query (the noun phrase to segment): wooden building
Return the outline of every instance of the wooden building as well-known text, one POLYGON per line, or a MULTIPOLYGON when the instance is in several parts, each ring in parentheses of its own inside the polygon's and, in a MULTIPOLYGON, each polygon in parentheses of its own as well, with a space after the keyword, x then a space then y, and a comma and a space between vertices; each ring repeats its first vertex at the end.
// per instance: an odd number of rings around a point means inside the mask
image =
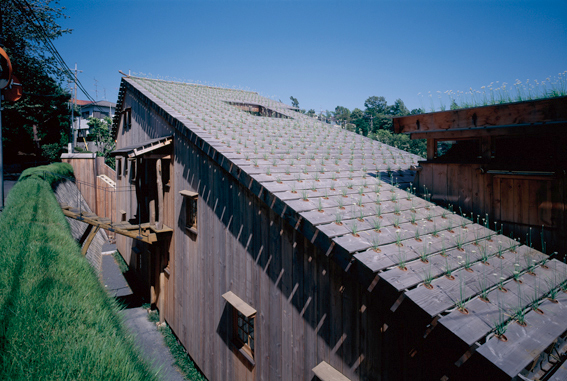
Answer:
POLYGON ((435 203, 452 204, 466 212, 485 217, 503 227, 506 235, 512 234, 526 242, 531 242, 539 249, 547 248, 547 252, 557 251, 563 254, 567 252, 567 136, 567 97, 561 97, 446 111, 396 118, 394 124, 396 132, 410 134, 411 138, 426 138, 428 145, 427 160, 420 162, 415 183, 421 193, 428 192, 435 203), (440 154, 440 145, 447 141, 453 142, 453 146, 444 154, 440 154))
POLYGON ((551 348, 564 357, 563 340, 567 322, 559 317, 567 307, 567 294, 559 292, 565 284, 567 268, 564 264, 431 203, 384 181, 378 175, 384 172, 403 173, 420 158, 301 114, 284 105, 251 92, 132 77, 122 78, 114 127, 117 140, 116 222, 129 221, 156 233, 158 240, 151 244, 117 235, 118 250, 145 283, 152 302, 209 380, 380 380, 459 379, 478 376, 506 379, 556 370, 556 362, 545 354, 551 348), (513 301, 515 310, 500 300, 513 301))

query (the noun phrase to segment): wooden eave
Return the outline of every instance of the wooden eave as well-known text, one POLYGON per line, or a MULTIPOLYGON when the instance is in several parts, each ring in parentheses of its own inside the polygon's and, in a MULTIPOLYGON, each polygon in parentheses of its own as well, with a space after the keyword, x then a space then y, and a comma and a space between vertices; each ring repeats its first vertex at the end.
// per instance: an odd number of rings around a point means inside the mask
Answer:
POLYGON ((549 128, 558 125, 564 128, 567 121, 567 96, 560 97, 478 107, 445 111, 400 117, 394 117, 393 122, 395 133, 409 133, 413 138, 417 138, 438 136, 442 133, 447 134, 451 131, 455 132, 453 136, 466 136, 470 134, 491 134, 491 136, 501 134, 516 134, 535 131, 540 128, 549 128), (518 129, 513 132, 508 132, 509 129, 518 129))
POLYGON ((111 153, 114 156, 122 156, 132 158, 143 156, 154 152, 157 150, 167 146, 172 143, 172 136, 167 136, 154 139, 135 145, 122 148, 116 150, 111 153))

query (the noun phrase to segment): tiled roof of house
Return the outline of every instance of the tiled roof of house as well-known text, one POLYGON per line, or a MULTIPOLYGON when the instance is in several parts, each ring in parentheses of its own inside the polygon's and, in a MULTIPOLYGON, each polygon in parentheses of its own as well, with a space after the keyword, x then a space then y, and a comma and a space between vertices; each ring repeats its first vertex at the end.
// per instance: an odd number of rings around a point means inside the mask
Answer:
MULTIPOLYGON (((544 266, 549 257, 490 229, 488 222, 478 216, 468 219, 442 208, 380 179, 380 174, 404 172, 417 163, 419 157, 293 111, 288 106, 251 92, 131 77, 123 78, 118 106, 120 111, 124 93, 128 89, 146 97, 199 147, 328 255, 332 255, 345 270, 358 272, 362 282, 371 289, 379 281, 386 282, 392 290, 403 295, 421 313, 437 321, 467 345, 483 343, 478 352, 496 364, 513 361, 504 371, 514 376, 524 369, 528 360, 543 351, 559 334, 540 341, 537 354, 517 361, 491 350, 501 342, 493 335, 520 315, 532 316, 537 313, 536 302, 543 302, 550 311, 560 312, 565 308, 567 301, 547 303, 545 298, 566 283, 567 265, 553 259, 544 266), (253 108, 259 106, 262 112, 280 116, 274 118, 252 115, 253 108), (511 302, 503 305, 500 293, 511 302), (462 307, 468 307, 468 314, 464 316, 462 307), (522 286, 522 295, 531 296, 517 298, 522 286)), ((555 331, 567 331, 567 320, 563 319, 555 331)))

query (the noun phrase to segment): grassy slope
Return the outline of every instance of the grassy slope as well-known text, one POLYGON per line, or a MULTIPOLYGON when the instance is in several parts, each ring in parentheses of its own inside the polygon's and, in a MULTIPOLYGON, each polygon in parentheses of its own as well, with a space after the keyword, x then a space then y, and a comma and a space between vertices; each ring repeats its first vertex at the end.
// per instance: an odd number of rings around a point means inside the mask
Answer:
POLYGON ((79 247, 71 236, 68 224, 57 203, 49 183, 32 174, 24 180, 20 180, 10 192, 4 212, 0 216, 0 379, 18 380, 22 379, 37 380, 68 379, 121 380, 154 379, 147 365, 140 358, 131 340, 127 335, 117 314, 117 306, 107 295, 85 259, 81 256, 79 247))

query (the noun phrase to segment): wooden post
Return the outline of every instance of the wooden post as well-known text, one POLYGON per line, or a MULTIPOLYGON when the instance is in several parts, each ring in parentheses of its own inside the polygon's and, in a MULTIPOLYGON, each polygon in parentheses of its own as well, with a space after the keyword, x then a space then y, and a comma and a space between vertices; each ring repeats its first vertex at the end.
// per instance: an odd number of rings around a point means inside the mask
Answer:
POLYGON ((91 231, 82 248, 81 252, 83 256, 86 256, 88 249, 92 241, 96 235, 100 228, 100 226, 95 226, 95 228, 91 231))
POLYGON ((157 189, 158 195, 157 194, 158 203, 157 208, 158 206, 158 220, 156 224, 156 229, 161 230, 163 225, 164 215, 163 209, 164 209, 163 191, 162 172, 162 168, 161 159, 157 159, 156 164, 157 189))
POLYGON ((492 139, 489 135, 488 137, 483 137, 481 140, 481 154, 483 159, 487 161, 491 159, 492 147, 492 139))
POLYGON ((437 149, 437 141, 434 139, 427 139, 427 160, 431 160, 435 158, 436 157, 437 149))
POLYGON ((160 324, 164 323, 165 309, 164 310, 165 300, 165 286, 164 288, 165 281, 165 277, 162 266, 160 266, 159 281, 159 293, 158 300, 159 318, 159 322, 160 324))

